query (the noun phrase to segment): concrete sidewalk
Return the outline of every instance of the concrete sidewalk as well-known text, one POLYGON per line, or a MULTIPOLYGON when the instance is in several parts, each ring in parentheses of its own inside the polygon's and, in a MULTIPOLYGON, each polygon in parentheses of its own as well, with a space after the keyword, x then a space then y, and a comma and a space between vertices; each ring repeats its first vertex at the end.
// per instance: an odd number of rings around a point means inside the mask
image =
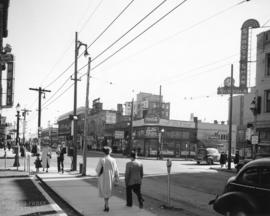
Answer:
POLYGON ((75 210, 82 215, 89 216, 115 215, 120 216, 134 215, 147 216, 153 216, 154 214, 146 210, 141 209, 134 205, 132 208, 125 206, 125 200, 115 196, 113 196, 109 201, 110 210, 109 213, 103 211, 104 207, 104 200, 98 196, 98 191, 96 185, 96 178, 92 176, 82 177, 79 176, 78 173, 68 173, 60 174, 56 173, 41 173, 37 174, 37 177, 52 190, 75 210))

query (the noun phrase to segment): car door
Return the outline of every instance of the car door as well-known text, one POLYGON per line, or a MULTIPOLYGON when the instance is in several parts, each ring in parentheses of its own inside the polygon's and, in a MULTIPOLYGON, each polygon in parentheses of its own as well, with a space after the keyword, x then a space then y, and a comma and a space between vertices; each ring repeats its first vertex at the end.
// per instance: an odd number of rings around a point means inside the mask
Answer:
POLYGON ((241 172, 235 180, 236 181, 231 182, 230 185, 230 191, 237 191, 242 192, 253 197, 256 193, 256 186, 259 186, 259 171, 257 167, 249 167, 241 172))
POLYGON ((259 202, 261 205, 261 212, 264 214, 270 215, 270 167, 261 167, 259 171, 260 180, 259 184, 256 188, 256 192, 257 198, 259 202))

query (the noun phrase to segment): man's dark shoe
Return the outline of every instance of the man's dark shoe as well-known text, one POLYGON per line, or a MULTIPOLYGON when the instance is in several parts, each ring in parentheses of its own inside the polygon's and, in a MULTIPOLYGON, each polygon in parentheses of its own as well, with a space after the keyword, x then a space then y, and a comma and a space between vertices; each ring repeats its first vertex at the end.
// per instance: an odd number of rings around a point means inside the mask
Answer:
POLYGON ((140 203, 139 205, 139 209, 140 207, 142 210, 143 206, 143 203, 140 203))
POLYGON ((132 205, 127 205, 129 204, 125 205, 128 207, 132 207, 132 205))

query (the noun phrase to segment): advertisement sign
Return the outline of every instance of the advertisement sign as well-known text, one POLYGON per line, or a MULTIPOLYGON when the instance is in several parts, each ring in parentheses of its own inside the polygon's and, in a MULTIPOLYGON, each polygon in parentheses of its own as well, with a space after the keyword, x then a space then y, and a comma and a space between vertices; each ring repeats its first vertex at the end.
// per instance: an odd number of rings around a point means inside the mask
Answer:
POLYGON ((240 81, 239 87, 240 89, 244 89, 247 88, 247 78, 248 58, 249 40, 249 28, 257 28, 260 26, 257 20, 253 19, 249 19, 244 22, 241 29, 241 37, 240 56, 240 64, 239 83, 240 81))
POLYGON ((13 75, 13 62, 8 62, 7 65, 7 78, 6 95, 6 107, 12 107, 13 105, 13 78, 14 80, 13 75))
POLYGON ((106 112, 106 121, 105 119, 106 123, 107 124, 115 124, 116 122, 116 113, 114 112, 106 112))
POLYGON ((115 131, 115 135, 114 133, 115 139, 124 139, 124 131, 115 131))
POLYGON ((260 143, 258 142, 259 140, 258 135, 252 135, 251 138, 251 144, 253 144, 254 145, 260 143))
MULTIPOLYGON (((233 90, 233 94, 244 94, 248 93, 248 89, 246 88, 241 88, 234 86, 232 90, 233 90)), ((217 90, 217 94, 223 94, 221 95, 226 94, 230 94, 231 88, 229 87, 219 87, 217 90)))

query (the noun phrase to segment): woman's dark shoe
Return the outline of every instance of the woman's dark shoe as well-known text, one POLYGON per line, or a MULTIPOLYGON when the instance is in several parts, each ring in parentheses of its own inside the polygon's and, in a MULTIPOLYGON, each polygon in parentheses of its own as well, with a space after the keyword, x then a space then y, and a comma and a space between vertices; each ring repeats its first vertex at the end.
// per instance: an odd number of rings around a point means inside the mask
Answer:
POLYGON ((109 207, 105 207, 104 210, 105 212, 109 212, 109 207))

